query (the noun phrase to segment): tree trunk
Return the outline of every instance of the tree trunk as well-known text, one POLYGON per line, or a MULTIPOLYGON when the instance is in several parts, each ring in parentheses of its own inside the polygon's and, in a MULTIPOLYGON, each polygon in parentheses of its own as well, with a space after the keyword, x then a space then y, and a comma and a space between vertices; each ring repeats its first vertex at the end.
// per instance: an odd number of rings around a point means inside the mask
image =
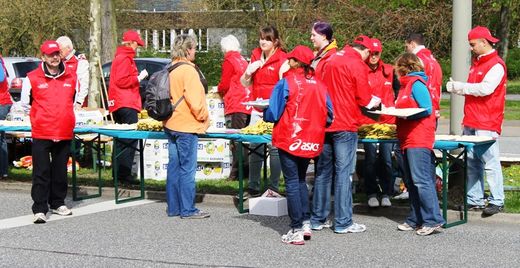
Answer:
POLYGON ((90 82, 89 93, 88 97, 89 101, 89 107, 99 107, 100 99, 99 101, 100 91, 100 70, 99 66, 100 58, 101 17, 100 11, 101 7, 100 0, 90 0, 90 23, 91 21, 90 30, 90 75, 91 73, 90 82))
POLYGON ((502 3, 499 16, 499 22, 497 26, 497 37, 501 40, 497 45, 497 51, 504 61, 506 61, 508 49, 509 40, 510 18, 510 8, 506 3, 502 3))
POLYGON ((105 63, 111 61, 114 55, 114 52, 117 45, 117 36, 118 38, 117 29, 116 16, 114 10, 114 5, 113 0, 106 0, 102 2, 102 8, 101 26, 102 30, 101 35, 101 63, 105 63))

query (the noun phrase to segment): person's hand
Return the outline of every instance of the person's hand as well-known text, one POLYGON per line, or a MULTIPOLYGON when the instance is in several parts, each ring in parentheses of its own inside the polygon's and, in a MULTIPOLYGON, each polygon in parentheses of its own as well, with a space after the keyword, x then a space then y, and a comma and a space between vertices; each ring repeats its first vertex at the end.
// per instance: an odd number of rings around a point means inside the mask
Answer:
POLYGON ((139 82, 146 78, 148 75, 148 73, 146 69, 143 69, 138 76, 138 78, 139 82))
POLYGON ((253 62, 249 64, 246 70, 246 74, 250 76, 255 72, 262 66, 262 62, 259 60, 254 62, 253 62))
POLYGON ((78 103, 75 103, 74 106, 74 110, 81 110, 82 109, 82 105, 78 103))
POLYGON ((464 95, 463 91, 464 85, 464 83, 456 81, 452 81, 454 80, 450 77, 450 78, 446 85, 447 92, 456 94, 460 95, 464 95))
POLYGON ((381 99, 379 97, 372 95, 372 98, 367 106, 365 106, 366 108, 370 110, 371 109, 377 107, 381 104, 381 99))

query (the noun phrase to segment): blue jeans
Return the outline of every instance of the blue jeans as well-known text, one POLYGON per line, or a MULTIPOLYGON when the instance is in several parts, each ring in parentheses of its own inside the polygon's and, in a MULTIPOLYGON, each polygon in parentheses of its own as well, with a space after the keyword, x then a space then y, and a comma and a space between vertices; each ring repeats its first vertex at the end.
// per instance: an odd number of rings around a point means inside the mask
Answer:
MULTIPOLYGON (((2 176, 6 176, 8 173, 8 156, 7 143, 5 137, 5 132, 1 131, 0 134, 0 177, 2 176)), ((0 105, 0 120, 5 120, 8 113, 9 113, 11 106, 10 104, 6 105, 0 105)))
POLYGON ((309 158, 304 158, 296 156, 282 150, 279 151, 281 166, 286 185, 286 192, 288 208, 288 212, 291 219, 290 228, 302 228, 303 221, 310 219, 309 202, 308 190, 306 182, 306 173, 310 160, 309 158))
POLYGON ((379 155, 377 152, 377 143, 364 143, 365 156, 364 163, 364 178, 367 197, 376 197, 380 192, 382 196, 388 197, 393 195, 393 187, 394 181, 392 159, 392 152, 394 148, 394 143, 379 143, 379 155), (380 189, 379 189, 377 180, 379 180, 380 189))
POLYGON ((174 131, 164 128, 164 132, 167 134, 169 142, 168 145, 169 159, 167 171, 166 193, 167 205, 167 213, 169 217, 180 216, 184 217, 192 215, 199 211, 195 206, 195 178, 197 162, 197 151, 198 135, 191 133, 186 133, 174 131))
POLYGON ((410 213, 405 222, 412 227, 424 226, 431 227, 444 224, 445 222, 441 214, 435 186, 435 158, 432 150, 425 148, 407 148, 403 155, 405 167, 405 180, 408 181, 407 185, 409 194, 410 208, 410 213))
POLYGON ((488 185, 490 190, 489 203, 499 206, 504 206, 504 193, 502 167, 501 168, 498 139, 499 134, 493 131, 474 129, 475 128, 464 127, 463 134, 469 135, 493 137, 496 141, 481 155, 475 153, 473 149, 468 151, 468 159, 467 163, 468 169, 468 179, 467 177, 468 191, 467 196, 469 205, 484 205, 484 172, 485 172, 488 185))
POLYGON ((325 222, 330 212, 331 194, 331 187, 333 176, 335 180, 334 199, 334 210, 335 218, 334 227, 336 231, 340 231, 348 227, 353 224, 352 217, 352 175, 355 170, 356 154, 358 137, 357 132, 342 131, 326 133, 325 142, 322 152, 319 157, 316 168, 316 174, 313 197, 313 206, 311 218, 311 223, 316 225, 325 222))

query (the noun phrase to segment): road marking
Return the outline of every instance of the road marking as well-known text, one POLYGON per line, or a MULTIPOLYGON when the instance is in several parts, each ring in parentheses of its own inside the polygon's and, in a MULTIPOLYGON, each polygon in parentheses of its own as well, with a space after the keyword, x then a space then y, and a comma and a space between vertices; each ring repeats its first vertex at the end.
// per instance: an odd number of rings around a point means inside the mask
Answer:
MULTIPOLYGON (((72 207, 73 214, 69 216, 61 216, 57 214, 47 213, 47 222, 62 220, 106 211, 113 210, 130 207, 154 203, 157 201, 149 200, 139 200, 125 203, 121 204, 117 204, 112 200, 84 206, 76 208, 72 207)), ((33 225, 33 214, 28 215, 0 220, 0 230, 13 228, 30 225, 33 225)))

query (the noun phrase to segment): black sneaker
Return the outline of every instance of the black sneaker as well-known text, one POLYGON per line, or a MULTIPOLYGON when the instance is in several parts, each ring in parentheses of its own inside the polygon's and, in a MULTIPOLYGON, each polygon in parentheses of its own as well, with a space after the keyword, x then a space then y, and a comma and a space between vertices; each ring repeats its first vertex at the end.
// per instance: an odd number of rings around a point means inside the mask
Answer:
POLYGON ((483 211, 483 214, 486 215, 490 216, 498 213, 502 211, 503 210, 503 206, 499 206, 492 204, 488 204, 483 211))

